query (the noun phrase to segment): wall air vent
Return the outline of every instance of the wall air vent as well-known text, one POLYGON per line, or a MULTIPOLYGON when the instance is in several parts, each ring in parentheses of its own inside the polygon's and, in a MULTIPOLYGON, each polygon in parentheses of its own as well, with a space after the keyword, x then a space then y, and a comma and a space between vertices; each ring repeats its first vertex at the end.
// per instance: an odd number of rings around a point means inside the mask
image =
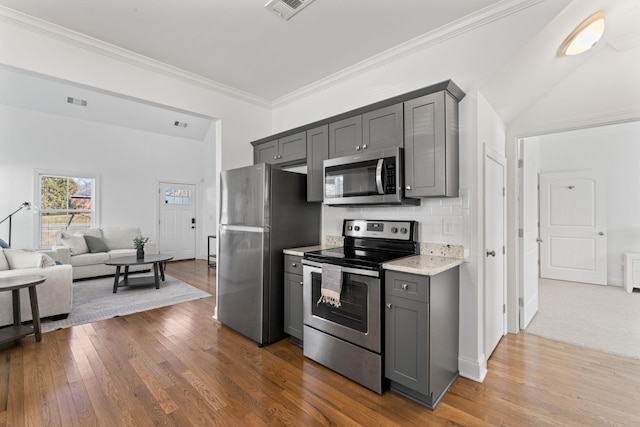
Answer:
POLYGON ((174 124, 174 126, 184 128, 186 128, 188 124, 185 122, 175 121, 174 124))
POLYGON ((271 0, 264 6, 285 20, 289 20, 293 16, 299 12, 315 0, 271 0))
POLYGON ((84 107, 86 107, 88 104, 87 100, 79 99, 80 98, 67 97, 67 103, 84 107))

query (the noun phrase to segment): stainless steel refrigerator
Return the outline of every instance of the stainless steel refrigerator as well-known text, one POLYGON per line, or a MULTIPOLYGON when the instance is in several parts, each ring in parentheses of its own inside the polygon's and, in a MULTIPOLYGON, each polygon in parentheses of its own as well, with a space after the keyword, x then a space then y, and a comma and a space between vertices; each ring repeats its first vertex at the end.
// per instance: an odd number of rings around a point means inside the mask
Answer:
POLYGON ((284 329, 284 260, 283 249, 318 244, 320 237, 320 204, 306 202, 306 175, 276 169, 267 163, 250 166, 221 172, 219 247, 217 262, 218 281, 217 286, 217 311, 220 322, 246 336, 261 345, 272 343, 286 336, 284 329))

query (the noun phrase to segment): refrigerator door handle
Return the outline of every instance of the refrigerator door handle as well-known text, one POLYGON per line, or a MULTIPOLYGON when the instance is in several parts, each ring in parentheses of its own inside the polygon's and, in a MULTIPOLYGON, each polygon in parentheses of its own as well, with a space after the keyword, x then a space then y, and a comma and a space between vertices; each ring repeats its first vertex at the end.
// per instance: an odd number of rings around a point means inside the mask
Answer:
POLYGON ((221 230, 237 231, 246 232, 253 232, 258 233, 269 232, 270 228, 270 227, 267 226, 263 227, 257 227, 237 225, 221 225, 219 226, 221 230))

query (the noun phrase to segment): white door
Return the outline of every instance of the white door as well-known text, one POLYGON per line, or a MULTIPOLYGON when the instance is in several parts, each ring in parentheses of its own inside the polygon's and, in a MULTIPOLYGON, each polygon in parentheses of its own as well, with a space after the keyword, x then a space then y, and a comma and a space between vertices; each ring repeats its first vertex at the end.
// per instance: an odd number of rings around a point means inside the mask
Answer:
POLYGON ((484 178, 484 231, 485 247, 484 256, 485 286, 484 307, 485 323, 484 327, 485 343, 484 349, 486 357, 489 357, 506 331, 505 288, 506 267, 505 260, 506 211, 505 192, 506 159, 485 145, 484 178))
POLYGON ((521 149, 524 158, 521 163, 520 174, 520 210, 521 214, 520 231, 520 255, 519 322, 520 329, 525 329, 538 310, 539 247, 539 235, 538 176, 538 166, 536 160, 537 156, 529 155, 523 145, 521 149))
POLYGON ((164 254, 171 254, 175 260, 195 258, 196 212, 195 200, 196 190, 195 185, 165 182, 160 182, 159 187, 159 251, 164 254))
POLYGON ((541 277, 554 279, 606 285, 607 279, 606 197, 604 178, 595 171, 579 171, 575 172, 544 173, 540 175, 540 237, 542 241, 540 247, 540 257, 541 277))

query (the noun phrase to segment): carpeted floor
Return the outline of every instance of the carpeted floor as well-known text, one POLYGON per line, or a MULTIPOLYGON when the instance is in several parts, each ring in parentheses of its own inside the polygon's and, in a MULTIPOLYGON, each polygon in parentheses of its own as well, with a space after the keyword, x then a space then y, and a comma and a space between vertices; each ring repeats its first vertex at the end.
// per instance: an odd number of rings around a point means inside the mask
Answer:
POLYGON ((532 334, 559 341, 633 358, 640 359, 640 290, 628 294, 621 286, 604 286, 544 279, 539 279, 539 310, 526 329, 526 333, 532 334))
POLYGON ((170 276, 165 275, 165 281, 160 283, 160 289, 155 289, 155 286, 139 286, 121 287, 115 295, 113 291, 113 277, 79 281, 73 283, 73 300, 72 311, 68 318, 63 320, 42 322, 42 332, 46 332, 119 316, 130 314, 210 296, 210 294, 194 287, 170 276))

